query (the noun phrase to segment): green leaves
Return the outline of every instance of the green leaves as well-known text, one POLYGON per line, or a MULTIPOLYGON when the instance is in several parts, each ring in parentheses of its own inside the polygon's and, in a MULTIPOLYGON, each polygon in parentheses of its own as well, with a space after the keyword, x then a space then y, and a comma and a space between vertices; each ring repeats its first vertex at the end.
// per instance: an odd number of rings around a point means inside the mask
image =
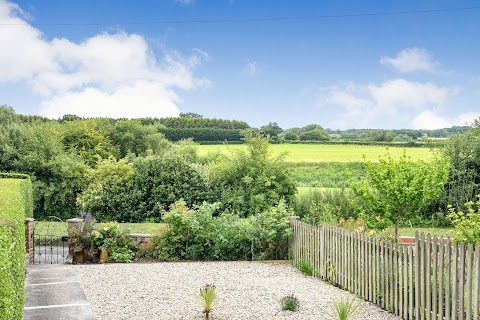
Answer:
POLYGON ((366 176, 360 181, 351 183, 351 187, 356 196, 362 199, 368 211, 365 217, 368 228, 383 229, 390 223, 397 224, 400 219, 418 215, 428 202, 440 194, 447 179, 450 165, 442 158, 436 156, 429 162, 420 161, 415 162, 410 159, 405 152, 398 160, 393 159, 388 152, 385 156, 380 158, 377 165, 365 159, 366 176))

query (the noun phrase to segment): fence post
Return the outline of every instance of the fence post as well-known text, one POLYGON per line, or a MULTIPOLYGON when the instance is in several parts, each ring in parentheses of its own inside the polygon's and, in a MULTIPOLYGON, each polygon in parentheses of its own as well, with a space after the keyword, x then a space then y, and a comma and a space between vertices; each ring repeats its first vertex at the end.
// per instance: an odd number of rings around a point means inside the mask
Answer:
POLYGON ((34 262, 33 241, 34 218, 25 218, 25 230, 26 250, 26 258, 28 261, 28 263, 32 263, 34 262))
POLYGON ((83 219, 77 218, 67 219, 68 227, 68 239, 69 253, 72 257, 73 256, 73 252, 72 239, 74 231, 74 229, 81 229, 83 224, 83 219))
POLYGON ((296 250, 297 244, 297 234, 295 224, 297 222, 300 220, 300 216, 291 216, 289 217, 290 221, 290 225, 293 230, 292 235, 289 242, 289 248, 290 246, 292 264, 295 265, 295 261, 297 258, 297 254, 296 250))

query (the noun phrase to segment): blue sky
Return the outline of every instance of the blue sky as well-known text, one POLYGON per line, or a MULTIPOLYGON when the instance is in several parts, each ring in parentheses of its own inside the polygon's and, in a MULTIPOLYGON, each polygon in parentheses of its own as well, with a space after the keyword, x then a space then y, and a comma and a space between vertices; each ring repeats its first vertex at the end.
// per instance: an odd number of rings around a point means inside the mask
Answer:
POLYGON ((7 104, 22 114, 38 114, 54 118, 67 114, 118 117, 175 116, 182 112, 194 112, 209 117, 243 120, 255 127, 276 121, 283 129, 315 123, 331 129, 364 128, 438 128, 468 124, 480 116, 480 6, 479 1, 292 1, 235 0, 51 1, 0 1, 0 98, 0 104, 7 104))

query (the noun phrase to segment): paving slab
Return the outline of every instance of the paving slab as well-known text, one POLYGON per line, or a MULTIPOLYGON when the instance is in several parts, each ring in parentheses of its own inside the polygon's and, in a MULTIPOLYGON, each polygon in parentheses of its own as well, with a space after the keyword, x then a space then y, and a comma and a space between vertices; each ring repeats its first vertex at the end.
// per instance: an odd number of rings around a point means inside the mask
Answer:
POLYGON ((90 305, 84 293, 79 279, 70 265, 29 265, 27 269, 27 274, 25 286, 25 291, 24 320, 78 320, 94 320, 95 318, 90 305))

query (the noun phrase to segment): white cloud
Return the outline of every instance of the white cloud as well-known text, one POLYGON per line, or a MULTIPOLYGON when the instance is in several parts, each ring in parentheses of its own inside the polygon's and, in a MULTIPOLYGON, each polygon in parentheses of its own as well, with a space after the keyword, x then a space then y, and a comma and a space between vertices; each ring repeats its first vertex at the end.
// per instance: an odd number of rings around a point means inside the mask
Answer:
POLYGON ((480 112, 473 112, 463 113, 453 117, 448 117, 440 114, 436 112, 430 110, 426 110, 421 113, 414 118, 413 123, 413 127, 416 129, 430 129, 449 128, 453 126, 460 126, 471 125, 473 120, 480 117, 480 112))
POLYGON ((88 116, 131 117, 154 116, 174 116, 179 114, 178 105, 181 101, 175 89, 190 90, 201 87, 207 87, 212 83, 207 79, 194 77, 194 69, 208 58, 208 53, 194 48, 191 57, 184 57, 173 51, 160 58, 155 55, 146 40, 140 35, 121 32, 112 34, 104 33, 93 36, 80 43, 74 43, 67 39, 56 38, 50 41, 46 40, 40 31, 21 18, 21 11, 16 5, 0 0, 0 23, 14 24, 0 28, 0 43, 8 43, 8 50, 0 50, 0 82, 8 83, 17 82, 25 82, 43 99, 40 112, 47 117, 59 117, 66 113, 88 116))
POLYGON ((400 72, 403 73, 418 71, 424 71, 431 72, 435 71, 436 67, 438 66, 438 62, 434 60, 430 53, 424 49, 415 47, 405 49, 399 52, 395 58, 387 57, 381 57, 380 62, 382 64, 391 66, 400 72))
POLYGON ((249 62, 248 62, 245 68, 245 72, 250 76, 252 76, 252 77, 256 75, 258 70, 257 63, 255 61, 251 61, 249 62))
POLYGON ((441 105, 445 100, 449 92, 449 89, 437 86, 431 83, 426 83, 414 82, 403 79, 395 79, 393 80, 387 81, 379 85, 369 85, 368 90, 376 105, 386 110, 391 109, 395 109, 399 107, 419 109, 429 105, 441 105))
POLYGON ((449 96, 453 92, 451 89, 437 86, 431 83, 424 83, 409 81, 401 78, 384 82, 379 84, 359 85, 351 83, 344 86, 324 88, 319 101, 320 104, 334 106, 340 116, 333 121, 330 126, 344 129, 349 128, 356 128, 377 127, 380 123, 384 128, 388 126, 387 122, 393 119, 397 126, 411 127, 414 116, 420 111, 430 108, 441 108, 449 96))

